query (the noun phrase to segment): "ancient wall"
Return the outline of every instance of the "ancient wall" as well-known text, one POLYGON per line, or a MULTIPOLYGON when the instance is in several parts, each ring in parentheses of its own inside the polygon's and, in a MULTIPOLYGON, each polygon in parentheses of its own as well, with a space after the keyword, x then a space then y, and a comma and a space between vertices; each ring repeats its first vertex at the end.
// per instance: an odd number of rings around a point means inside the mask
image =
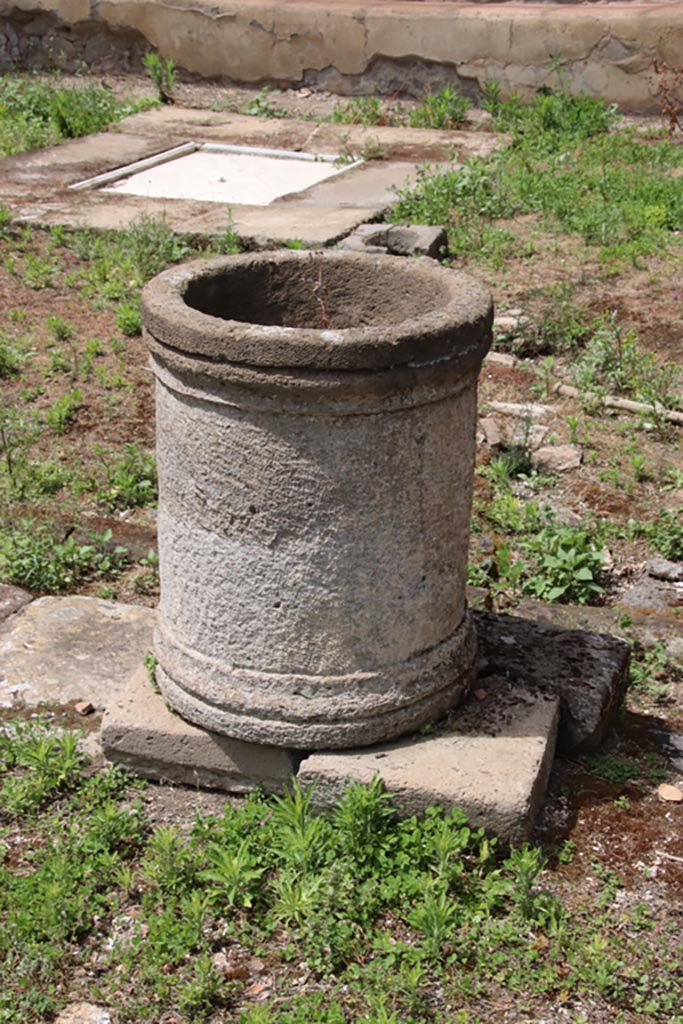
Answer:
POLYGON ((488 79, 499 80, 505 90, 532 91, 548 80, 548 65, 558 55, 569 89, 603 96, 632 111, 658 111, 656 76, 652 72, 653 59, 680 65, 683 52, 683 2, 665 3, 630 2, 591 4, 413 2, 385 0, 364 7, 351 0, 297 0, 276 4, 253 0, 0 0, 0 68, 52 66, 74 71, 83 61, 95 70, 138 66, 141 53, 152 47, 190 72, 247 83, 312 84, 343 94, 375 91, 390 94, 400 90, 421 94, 425 86, 454 81, 473 96, 488 79))

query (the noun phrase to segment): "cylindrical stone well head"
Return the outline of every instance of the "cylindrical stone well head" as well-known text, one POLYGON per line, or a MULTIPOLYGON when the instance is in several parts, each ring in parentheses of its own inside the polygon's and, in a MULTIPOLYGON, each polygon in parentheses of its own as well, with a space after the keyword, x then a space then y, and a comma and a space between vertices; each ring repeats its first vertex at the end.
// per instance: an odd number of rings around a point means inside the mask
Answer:
POLYGON ((250 741, 303 749, 348 747, 387 740, 418 727, 459 703, 473 679, 477 639, 464 601, 475 443, 477 375, 491 336, 492 304, 488 290, 473 278, 430 261, 347 253, 286 251, 198 261, 164 272, 144 288, 142 316, 156 379, 161 594, 155 648, 159 684, 171 705, 184 717, 211 730, 250 741))

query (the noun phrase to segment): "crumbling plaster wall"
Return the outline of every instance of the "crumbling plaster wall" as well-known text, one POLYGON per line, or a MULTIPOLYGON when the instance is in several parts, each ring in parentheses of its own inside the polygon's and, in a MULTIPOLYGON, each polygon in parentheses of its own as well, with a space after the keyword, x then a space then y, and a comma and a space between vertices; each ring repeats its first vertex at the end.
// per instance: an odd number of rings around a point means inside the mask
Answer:
POLYGON ((401 86, 418 94, 426 86, 454 80, 474 95, 486 80, 497 79, 505 90, 532 90, 549 80, 548 63, 558 54, 569 89, 603 96, 633 111, 658 110, 657 81, 651 67, 655 58, 671 65, 680 64, 683 52, 683 2, 586 4, 505 3, 499 4, 412 2, 408 0, 383 0, 364 7, 351 0, 284 0, 278 4, 254 0, 17 0, 0 0, 0 67, 21 63, 27 47, 20 44, 41 12, 54 15, 42 36, 34 31, 32 46, 34 67, 42 56, 67 69, 79 57, 89 63, 86 42, 101 64, 107 64, 104 40, 110 41, 120 63, 125 67, 146 47, 155 49, 190 72, 248 83, 319 84, 335 92, 349 94, 363 91, 394 92, 401 86), (11 26, 19 45, 3 34, 3 24, 11 26))

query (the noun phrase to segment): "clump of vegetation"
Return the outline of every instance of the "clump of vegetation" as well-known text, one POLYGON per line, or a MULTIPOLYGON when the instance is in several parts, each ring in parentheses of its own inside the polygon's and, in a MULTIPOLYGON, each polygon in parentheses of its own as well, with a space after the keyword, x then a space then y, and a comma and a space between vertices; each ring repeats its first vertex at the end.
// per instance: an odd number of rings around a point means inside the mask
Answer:
POLYGON ((448 85, 433 93, 427 93, 421 103, 408 113, 402 104, 383 100, 375 96, 366 96, 356 97, 345 103, 336 105, 329 119, 334 123, 373 126, 396 126, 409 125, 413 127, 448 130, 466 123, 469 103, 453 86, 448 85))
POLYGON ((277 105, 272 102, 273 95, 277 95, 277 91, 273 92, 267 87, 263 87, 260 92, 242 107, 242 113, 266 119, 276 118, 277 119, 287 117, 288 112, 286 108, 277 105))
POLYGON ((651 701, 657 704, 667 703, 671 698, 673 683, 683 681, 683 664, 671 657, 664 642, 660 641, 645 649, 639 644, 634 644, 631 659, 629 673, 629 689, 638 702, 651 701))
POLYGON ((497 153, 448 172, 425 169, 415 186, 399 193, 399 200, 391 215, 393 219, 445 225, 449 231, 449 246, 453 255, 501 262, 495 221, 525 214, 537 214, 548 224, 581 237, 587 245, 599 247, 605 261, 619 260, 637 263, 640 258, 658 251, 674 231, 683 228, 683 200, 677 178, 665 171, 683 166, 683 150, 665 139, 654 147, 631 131, 611 132, 616 120, 616 109, 588 96, 570 96, 564 91, 540 93, 528 103, 513 95, 503 99, 498 91, 489 87, 487 105, 494 118, 494 127, 513 136, 509 145, 497 153))
POLYGON ((673 409, 682 407, 679 386, 681 371, 677 366, 660 364, 652 354, 643 350, 633 332, 622 330, 614 313, 596 320, 590 337, 583 351, 573 367, 574 383, 586 394, 595 396, 609 394, 627 396, 652 406, 673 409))
POLYGON ((655 518, 649 521, 640 521, 630 520, 628 526, 630 534, 634 537, 643 537, 647 539, 657 553, 668 560, 683 560, 683 506, 675 509, 662 509, 655 518))
POLYGON ((123 452, 108 452, 100 445, 95 446, 94 452, 105 475, 105 483, 103 487, 96 481, 91 481, 91 487, 95 492, 98 500, 109 511, 154 505, 158 497, 156 463, 153 454, 142 449, 136 443, 126 443, 123 452))
POLYGON ((369 126, 397 126, 404 122, 404 114, 400 105, 385 101, 375 96, 356 97, 345 103, 336 105, 329 119, 332 123, 345 124, 355 124, 369 126))
POLYGON ((402 819, 377 777, 367 787, 352 782, 328 814, 315 812, 312 792, 293 784, 284 795, 268 799, 254 793, 237 808, 227 803, 223 815, 197 817, 192 826, 150 825, 127 780, 118 769, 96 775, 87 770, 73 734, 52 731, 41 721, 7 725, 0 733, 0 815, 8 832, 31 828, 31 844, 18 844, 13 856, 0 863, 0 962, 6 982, 0 994, 0 1019, 18 1014, 26 1024, 37 1024, 70 1002, 86 965, 97 964, 97 999, 105 1005, 115 1001, 121 1020, 150 1023, 172 1012, 179 1021, 239 1020, 244 1024, 340 1024, 354 1020, 432 1022, 435 1005, 445 1020, 472 1020, 469 1007, 494 1008, 505 998, 543 998, 544 1006, 565 1005, 568 999, 599 1000, 609 1009, 627 1006, 665 1024, 681 1002, 681 985, 675 974, 658 981, 657 964, 667 958, 669 938, 664 931, 647 947, 624 906, 612 907, 617 877, 596 858, 592 870, 601 885, 571 914, 548 888, 550 879, 542 850, 528 845, 504 854, 458 810, 433 809, 402 819), (286 995, 272 1006, 250 999, 254 957, 266 959, 286 995), (315 991, 295 994, 302 969, 315 991))
POLYGON ((449 85, 444 87, 435 93, 426 95, 423 101, 409 114, 408 123, 413 127, 448 130, 466 123, 469 103, 454 87, 449 85))
POLYGON ((69 139, 102 131, 123 117, 154 104, 148 100, 119 102, 109 87, 87 80, 77 87, 63 85, 57 77, 51 81, 3 75, 0 79, 0 156, 12 155, 26 150, 47 146, 64 139, 69 139))
POLYGON ((143 56, 142 63, 156 89, 159 101, 164 104, 173 103, 173 91, 177 82, 177 66, 175 61, 171 59, 162 59, 157 52, 149 52, 143 56))
POLYGON ((53 593, 68 590, 84 582, 117 574, 128 560, 125 548, 111 546, 111 531, 91 535, 88 544, 77 541, 73 533, 66 537, 61 536, 45 525, 29 521, 23 521, 14 526, 0 525, 0 581, 23 587, 38 593, 53 593))

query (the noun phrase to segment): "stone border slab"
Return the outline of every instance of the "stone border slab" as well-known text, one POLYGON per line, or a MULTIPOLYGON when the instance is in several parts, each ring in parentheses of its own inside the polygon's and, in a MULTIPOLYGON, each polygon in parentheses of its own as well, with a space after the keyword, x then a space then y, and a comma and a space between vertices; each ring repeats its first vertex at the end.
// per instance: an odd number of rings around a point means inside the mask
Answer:
POLYGON ((555 697, 532 692, 501 679, 487 679, 485 691, 478 691, 482 699, 471 697, 453 717, 453 730, 426 737, 412 737, 395 743, 351 751, 315 753, 303 761, 296 780, 303 786, 315 785, 313 799, 317 806, 330 806, 338 800, 350 779, 368 784, 378 773, 403 815, 419 814, 436 803, 448 810, 459 806, 474 826, 483 827, 506 842, 518 844, 528 838, 545 793, 555 748, 559 702, 555 697))
POLYGON ((80 700, 88 701, 101 711, 123 686, 151 646, 155 612, 148 608, 81 596, 40 598, 27 605, 0 626, 0 707, 11 707, 17 703, 35 706, 41 703, 62 704, 80 700))
POLYGON ((125 690, 110 706, 103 716, 101 742, 105 757, 136 774, 158 781, 221 789, 234 793, 245 793, 260 785, 267 791, 280 791, 296 772, 299 758, 294 752, 273 746, 259 745, 229 738, 192 725, 170 710, 163 697, 153 689, 146 671, 143 667, 131 677, 125 690))

